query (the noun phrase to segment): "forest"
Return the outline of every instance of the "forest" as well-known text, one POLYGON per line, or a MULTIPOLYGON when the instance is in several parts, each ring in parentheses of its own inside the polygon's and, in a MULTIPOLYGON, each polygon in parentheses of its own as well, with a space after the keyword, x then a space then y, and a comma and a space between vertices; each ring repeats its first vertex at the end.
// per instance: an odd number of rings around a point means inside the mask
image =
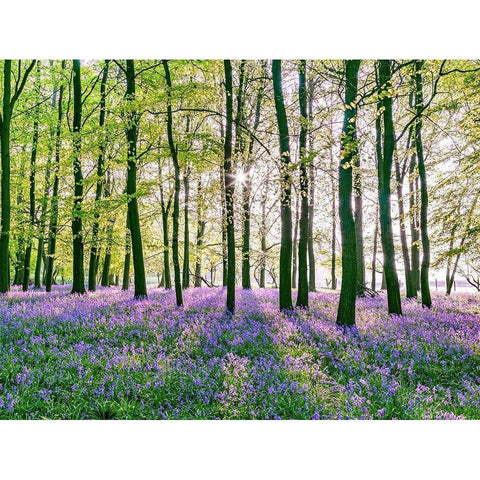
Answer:
POLYGON ((479 60, 109 60, 1 60, 0 65, 1 214, 0 249, 0 419, 480 419, 480 64, 479 60))

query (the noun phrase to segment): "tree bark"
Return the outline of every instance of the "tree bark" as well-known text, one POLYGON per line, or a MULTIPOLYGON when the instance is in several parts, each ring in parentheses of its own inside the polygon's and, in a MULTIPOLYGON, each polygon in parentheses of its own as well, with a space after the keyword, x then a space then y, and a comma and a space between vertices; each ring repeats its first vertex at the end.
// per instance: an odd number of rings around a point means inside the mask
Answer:
POLYGON ((297 288, 297 279, 298 263, 297 254, 298 236, 299 214, 300 210, 299 205, 300 203, 298 193, 295 197, 295 215, 293 229, 292 257, 292 288, 295 289, 297 288))
MULTIPOLYGON (((45 286, 47 293, 51 291, 53 280, 53 266, 56 250, 56 238, 58 227, 58 199, 59 177, 60 161, 61 139, 61 130, 63 114, 63 102, 64 86, 62 82, 59 89, 58 108, 58 113, 55 137, 55 162, 53 168, 53 184, 51 204, 50 218, 46 264, 45 286)), ((63 71, 65 68, 66 62, 63 59, 61 67, 63 71)))
POLYGON ((300 124, 299 148, 300 152, 300 188, 301 210, 299 230, 300 234, 298 250, 298 289, 296 306, 300 308, 308 308, 309 299, 308 296, 309 289, 308 278, 307 247, 308 241, 308 213, 309 207, 307 161, 308 163, 307 144, 308 127, 307 106, 306 71, 306 61, 301 59, 299 67, 299 88, 300 124))
MULTIPOLYGON (((336 196, 335 179, 333 174, 331 179, 332 207, 331 213, 332 223, 331 251, 331 290, 337 290, 336 265, 336 231, 337 227, 336 220, 337 216, 336 201, 336 196)), ((333 156, 333 151, 331 146, 330 151, 330 168, 332 172, 334 163, 333 156)))
MULTIPOLYGON (((309 276, 309 292, 316 292, 316 281, 315 260, 313 240, 314 212, 315 198, 313 158, 309 163, 309 186, 308 231, 308 254, 309 276)), ((313 121, 313 107, 314 85, 313 81, 309 81, 309 90, 308 113, 309 125, 312 125, 313 121)), ((309 146, 311 152, 313 149, 313 134, 310 132, 309 139, 309 146)))
POLYGON ((74 105, 73 120, 73 149, 74 187, 74 197, 72 215, 73 255, 73 280, 71 294, 81 294, 85 293, 84 263, 84 249, 82 223, 83 180, 81 160, 81 125, 82 103, 81 75, 80 64, 80 60, 73 60, 73 101, 74 105))
MULTIPOLYGON (((126 191, 128 199, 128 218, 130 231, 131 235, 135 290, 134 297, 137 299, 146 298, 147 294, 143 250, 136 191, 137 161, 137 145, 139 116, 135 107, 127 111, 127 117, 126 136, 128 148, 128 153, 127 180, 126 191)), ((134 60, 126 60, 126 75, 127 85, 125 99, 127 104, 135 101, 135 73, 134 60)))
POLYGON ((376 269, 377 257, 378 235, 378 206, 376 210, 375 221, 374 237, 373 244, 372 267, 371 288, 372 290, 376 290, 376 269))
POLYGON ((98 244, 99 222, 99 213, 98 209, 102 196, 103 188, 105 181, 104 174, 104 170, 106 143, 106 134, 104 131, 106 112, 106 86, 108 75, 109 60, 105 60, 100 88, 100 100, 99 131, 101 138, 99 148, 99 154, 97 164, 97 177, 95 201, 94 221, 92 228, 92 244, 90 254, 88 280, 88 288, 91 292, 96 290, 96 279, 97 267, 99 259, 98 244))
MULTIPOLYGON (((196 249, 195 277, 194 285, 196 288, 201 287, 201 277, 202 255, 202 250, 203 238, 205 231, 206 222, 202 218, 203 213, 202 202, 201 185, 201 181, 199 178, 197 189, 197 204, 196 208, 197 222, 196 249)), ((212 281, 213 284, 213 278, 212 281)))
POLYGON ((171 102, 171 94, 172 86, 168 62, 168 60, 162 60, 164 69, 167 87, 167 134, 170 151, 174 168, 174 195, 172 220, 173 224, 172 239, 172 257, 174 269, 174 281, 177 306, 182 306, 183 302, 182 285, 179 258, 179 205, 180 183, 180 169, 178 159, 178 150, 173 138, 173 120, 171 102))
MULTIPOLYGON (((36 262, 34 280, 34 288, 38 289, 41 288, 42 278, 42 260, 44 263, 43 279, 45 283, 46 270, 45 241, 45 232, 47 216, 48 198, 49 198, 51 183, 50 185, 51 165, 54 148, 55 129, 53 125, 50 128, 50 135, 48 147, 47 163, 45 171, 43 197, 41 201, 41 208, 36 262)), ((57 93, 57 86, 56 82, 53 89, 51 107, 54 112, 56 107, 57 93)), ((53 60, 50 60, 50 66, 53 66, 53 60)))
POLYGON ((29 197, 29 226, 27 238, 27 244, 25 252, 22 291, 27 292, 30 278, 31 257, 33 242, 34 231, 36 222, 35 207, 35 188, 36 162, 39 131, 39 121, 40 105, 39 101, 40 97, 40 62, 37 60, 36 79, 36 90, 35 101, 36 105, 34 113, 33 136, 30 160, 29 197))
POLYGON ((393 125, 391 87, 391 60, 379 60, 379 111, 383 120, 383 145, 381 139, 382 135, 380 117, 377 117, 376 127, 377 133, 377 147, 380 221, 381 235, 384 263, 384 270, 387 288, 388 310, 391 314, 402 314, 399 284, 396 270, 391 213, 391 189, 390 185, 395 141, 393 125))
POLYGON ((416 155, 414 152, 411 156, 409 170, 409 209, 410 225, 411 247, 411 256, 412 260, 411 264, 413 288, 417 293, 420 289, 420 278, 419 233, 417 202, 417 196, 416 181, 415 181, 417 169, 416 168, 416 155))
POLYGON ((172 289, 170 268, 169 251, 169 242, 168 223, 168 219, 172 201, 172 197, 171 196, 166 204, 165 202, 162 181, 161 167, 159 163, 160 192, 162 215, 163 244, 163 271, 164 285, 162 285, 167 289, 172 289))
POLYGON ((224 151, 224 171, 225 193, 226 217, 227 255, 227 295, 226 308, 227 312, 233 314, 235 310, 235 246, 234 223, 234 195, 235 181, 232 164, 232 135, 233 107, 232 68, 230 60, 224 60, 226 99, 226 125, 224 151))
POLYGON ((10 287, 10 264, 9 243, 10 237, 11 215, 10 176, 10 140, 11 120, 14 106, 24 87, 28 76, 35 64, 35 60, 30 63, 23 76, 22 79, 18 78, 12 97, 11 78, 11 60, 4 60, 4 77, 3 90, 2 113, 0 116, 0 145, 1 167, 1 192, 0 196, 1 216, 0 245, 0 293, 6 293, 10 287))
MULTIPOLYGON (((130 225, 130 218, 127 213, 126 227, 125 240, 125 249, 124 264, 122 286, 122 290, 128 290, 130 283, 130 267, 131 259, 132 241, 130 225)), ((108 283, 108 276, 106 283, 108 283)))
POLYGON ((357 288, 357 261, 356 232, 352 209, 353 168, 358 154, 356 124, 357 107, 356 102, 358 79, 360 60, 345 60, 346 78, 344 120, 341 139, 341 148, 339 172, 339 212, 342 242, 342 277, 340 297, 336 321, 337 325, 348 326, 355 324, 355 304, 357 288))
POLYGON ((356 240, 356 245, 357 253, 356 251, 357 271, 357 283, 363 285, 365 284, 365 264, 364 253, 363 230, 363 209, 362 186, 360 156, 358 152, 355 158, 354 181, 354 216, 356 240))
POLYGON ((292 253, 292 226, 291 203, 290 151, 288 125, 283 96, 282 81, 281 60, 273 60, 272 65, 272 71, 276 114, 280 140, 281 174, 281 237, 280 260, 279 271, 280 269, 279 302, 280 310, 289 310, 293 309, 291 287, 292 253))
POLYGON ((190 261, 189 248, 190 244, 189 239, 189 196, 189 180, 190 170, 188 167, 183 177, 184 191, 185 195, 184 216, 184 249, 182 281, 182 287, 187 289, 190 285, 190 280, 189 267, 190 261))
POLYGON ((428 308, 432 305, 429 282, 430 254, 430 243, 428 231, 428 194, 426 174, 424 161, 422 135, 422 113, 424 108, 423 95, 423 90, 422 71, 424 63, 421 59, 415 62, 415 108, 417 118, 415 124, 415 140, 418 163, 418 169, 420 181, 420 228, 423 254, 422 257, 420 277, 422 305, 428 308))
POLYGON ((406 298, 413 298, 417 296, 413 281, 410 263, 410 258, 408 248, 406 233, 403 194, 402 189, 404 176, 401 174, 400 167, 398 160, 396 158, 395 163, 395 170, 399 215, 400 237, 405 274, 406 292, 406 298))

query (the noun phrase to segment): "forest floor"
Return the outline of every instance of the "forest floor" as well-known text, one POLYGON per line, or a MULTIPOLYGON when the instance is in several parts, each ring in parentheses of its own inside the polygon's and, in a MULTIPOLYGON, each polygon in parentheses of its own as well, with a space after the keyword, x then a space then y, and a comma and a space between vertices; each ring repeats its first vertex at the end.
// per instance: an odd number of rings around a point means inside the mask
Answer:
POLYGON ((403 300, 404 316, 387 316, 385 295, 372 299, 360 299, 357 303, 357 333, 342 333, 334 324, 339 293, 323 292, 310 294, 310 310, 299 310, 285 314, 277 311, 278 290, 237 291, 237 312, 233 317, 224 313, 225 292, 223 288, 187 289, 184 294, 185 308, 175 308, 173 291, 150 289, 148 300, 133 301, 131 292, 122 292, 118 287, 106 288, 81 296, 69 295, 69 286, 59 286, 50 294, 38 291, 22 292, 15 290, 0 298, 0 418, 105 419, 437 419, 480 418, 480 296, 473 294, 433 295, 433 309, 423 309, 417 300, 403 300))

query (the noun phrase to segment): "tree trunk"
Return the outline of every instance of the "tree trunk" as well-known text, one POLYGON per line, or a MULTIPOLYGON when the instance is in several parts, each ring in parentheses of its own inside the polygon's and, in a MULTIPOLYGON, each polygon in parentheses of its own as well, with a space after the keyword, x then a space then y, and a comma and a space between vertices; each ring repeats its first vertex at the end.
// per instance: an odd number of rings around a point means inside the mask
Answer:
POLYGON ((265 288, 266 260, 266 206, 268 190, 268 181, 266 181, 264 193, 261 204, 261 218, 260 235, 261 251, 261 255, 259 265, 260 269, 259 282, 259 288, 265 288))
MULTIPOLYGON (((309 163, 309 193, 308 226, 308 254, 309 276, 309 292, 315 292, 316 288, 316 280, 315 261, 313 239, 314 213, 315 195, 314 174, 313 157, 309 163)), ((313 108, 314 86, 313 81, 309 81, 309 90, 308 113, 309 125, 312 125, 313 121, 313 108)), ((311 152, 314 146, 313 143, 313 134, 310 132, 309 139, 309 148, 311 152)))
POLYGON ((432 304, 429 283, 430 253, 430 243, 427 224, 428 220, 428 195, 426 174, 424 161, 422 137, 422 112, 424 108, 423 95, 422 71, 424 62, 418 59, 415 63, 415 107, 417 118, 415 125, 415 140, 418 163, 418 169, 420 181, 420 228, 423 254, 422 257, 420 277, 422 305, 430 309, 432 304))
POLYGON ((346 74, 345 107, 344 120, 341 139, 341 148, 339 172, 339 210, 342 244, 342 277, 340 297, 336 321, 337 325, 355 325, 355 304, 357 288, 357 261, 356 232, 352 209, 353 167, 356 162, 356 156, 358 155, 357 144, 356 119, 357 111, 356 99, 357 93, 358 75, 360 60, 346 60, 345 64, 346 74))
MULTIPOLYGON (((337 290, 336 265, 336 214, 337 216, 336 207, 336 195, 335 180, 332 174, 331 182, 332 198, 332 226, 331 249, 331 290, 337 290)), ((333 173, 333 151, 331 146, 330 151, 330 168, 333 173)))
POLYGON ((96 290, 96 279, 97 267, 99 259, 98 244, 99 220, 99 213, 98 209, 102 196, 102 192, 104 184, 104 167, 105 153, 107 141, 104 130, 106 111, 106 86, 108 75, 109 60, 105 60, 100 88, 100 100, 99 131, 101 138, 99 148, 99 154, 97 164, 97 177, 95 201, 94 221, 92 228, 92 244, 90 254, 88 280, 88 288, 91 292, 96 290))
POLYGON ((189 249, 189 226, 188 222, 189 206, 189 181, 190 169, 188 168, 183 178, 185 196, 184 215, 184 247, 183 268, 182 287, 187 289, 190 285, 189 264, 190 264, 189 249))
POLYGON ((22 289, 25 293, 28 289, 30 276, 31 256, 33 243, 33 239, 36 220, 35 211, 35 186, 36 164, 38 141, 39 118, 40 108, 40 62, 37 60, 36 79, 36 90, 35 101, 36 105, 34 114, 33 135, 30 162, 30 174, 29 183, 30 187, 29 194, 29 225, 27 239, 27 244, 25 252, 24 263, 23 282, 22 289))
POLYGON ((307 150, 307 138, 308 130, 306 76, 306 61, 301 59, 299 67, 299 89, 300 123, 299 149, 300 151, 300 195, 301 201, 300 232, 298 251, 298 289, 296 306, 302 308, 308 308, 308 294, 309 290, 308 277, 307 249, 308 239, 308 212, 309 208, 308 183, 307 163, 308 159, 307 150))
POLYGON ((299 213, 300 210, 299 205, 299 197, 297 194, 295 200, 295 216, 293 230, 292 256, 292 288, 295 289, 297 288, 297 255, 298 235, 299 213))
POLYGON ((376 263, 377 257, 378 235, 378 206, 376 210, 375 221, 374 237, 373 244, 372 267, 371 289, 376 291, 376 263))
POLYGON ((174 191, 173 212, 172 219, 173 223, 172 240, 172 257, 174 269, 174 281, 176 297, 176 302, 177 306, 183 306, 182 285, 179 258, 179 206, 180 182, 180 169, 178 159, 178 147, 175 145, 173 137, 173 120, 171 102, 171 94, 172 86, 169 68, 167 59, 162 61, 164 68, 167 86, 167 132, 170 151, 174 168, 174 191))
MULTIPOLYGON (((37 253, 34 281, 34 288, 38 289, 41 288, 42 278, 42 260, 44 264, 43 280, 45 281, 46 273, 45 236, 45 232, 47 216, 48 199, 50 194, 50 183, 51 165, 54 148, 55 129, 52 124, 50 127, 50 135, 48 147, 47 163, 45 171, 43 197, 41 201, 41 205, 40 220, 38 240, 37 253)), ((57 96, 57 85, 56 82, 53 89, 51 107, 55 112, 57 96)), ((53 61, 50 59, 50 66, 53 66, 53 61)))
POLYGON ((357 253, 356 251, 357 271, 357 283, 364 285, 365 283, 365 262, 364 255, 363 232, 363 209, 362 186, 360 155, 357 153, 355 160, 354 179, 354 216, 356 240, 356 245, 357 253))
MULTIPOLYGON (((130 218, 127 214, 126 228, 125 241, 125 250, 124 265, 122 286, 122 290, 128 290, 130 283, 130 268, 131 256, 132 242, 130 224, 130 218)), ((108 285, 108 276, 106 282, 108 285)))
POLYGON ((226 217, 227 255, 227 295, 226 308, 227 312, 233 314, 235 310, 235 246, 234 223, 234 196, 235 180, 232 165, 232 133, 233 111, 232 98, 233 94, 232 87, 232 68, 230 60, 224 60, 226 99, 226 125, 224 151, 224 173, 226 217))
MULTIPOLYGON (((404 206, 402 189, 404 177, 400 170, 400 166, 397 158, 395 161, 395 169, 397 193, 399 214, 400 237, 404 264, 406 289, 406 298, 414 298, 417 296, 413 280, 410 263, 410 258, 408 248, 406 233, 404 206)), ((410 139, 407 144, 409 148, 410 139)))
MULTIPOLYGON (((106 235, 106 248, 102 272, 101 280, 101 284, 104 288, 109 286, 108 281, 110 271, 111 261, 111 254, 113 246, 113 231, 115 220, 114 218, 109 218, 108 221, 106 235)), ((106 175, 106 180, 104 188, 104 198, 109 198, 111 195, 111 176, 107 168, 106 175)), ((97 255, 97 259, 99 259, 99 255, 97 255)))
POLYGON ((393 125, 391 87, 391 60, 379 60, 379 110, 383 119, 383 146, 381 140, 381 128, 380 117, 377 117, 376 125, 377 137, 378 178, 379 190, 380 222, 382 245, 384 261, 383 263, 387 287, 388 311, 393 314, 402 314, 400 291, 396 268, 391 213, 391 190, 390 185, 395 141, 393 125))
POLYGON ((409 169, 409 210, 410 224, 411 246, 411 256, 412 260, 411 264, 413 288, 417 293, 420 289, 420 271, 419 248, 419 235, 417 201, 417 189, 415 188, 416 180, 415 182, 416 174, 416 155, 414 152, 411 157, 409 169))
MULTIPOLYGON (((196 288, 201 287, 201 277, 202 255, 202 250, 203 238, 205 230, 206 222, 202 218, 203 211, 202 207, 201 188, 201 181, 199 178, 197 189, 197 208, 196 206, 197 221, 196 251, 195 278, 195 282, 194 285, 196 288)), ((213 278, 212 281, 213 284, 213 278)))
MULTIPOLYGON (((146 281, 145 272, 142 241, 136 192, 137 160, 137 143, 139 115, 134 107, 127 114, 126 136, 128 148, 127 184, 126 189, 128 200, 128 216, 130 232, 131 234, 135 290, 134 297, 138 299, 147 297, 146 281)), ((126 60, 126 74, 127 86, 125 98, 127 104, 135 101, 135 75, 134 60, 126 60)))
POLYGON ((4 60, 4 73, 3 108, 0 127, 1 165, 1 221, 0 244, 0 293, 4 293, 8 291, 10 286, 9 275, 10 268, 9 257, 10 219, 11 214, 10 209, 10 128, 12 111, 11 106, 11 60, 4 60))
POLYGON ((160 183, 159 183, 161 203, 162 217, 163 243, 163 268, 164 284, 163 286, 167 289, 171 289, 172 286, 171 281, 170 265, 169 254, 169 244, 168 221, 169 213, 171 206, 172 199, 171 196, 166 204, 165 203, 162 181, 161 167, 159 163, 159 177, 160 183))
POLYGON ((292 251, 292 229, 291 206, 291 185, 290 162, 290 151, 288 125, 284 102, 282 86, 282 81, 281 60, 273 60, 272 65, 272 70, 275 104, 277 121, 280 138, 281 178, 281 235, 280 264, 279 268, 280 272, 279 304, 280 310, 288 310, 293 309, 291 287, 292 251))
POLYGON ((73 60, 73 101, 74 105, 73 112, 73 149, 74 187, 74 197, 72 215, 73 255, 73 280, 71 294, 81 294, 85 293, 84 262, 84 249, 82 225, 83 177, 81 167, 81 128, 82 98, 81 79, 80 60, 73 60))
MULTIPOLYGON (((251 187, 251 174, 253 159, 252 160, 254 142, 254 138, 251 136, 247 157, 244 164, 244 179, 242 193, 243 225, 242 238, 242 287, 245 289, 250 289, 251 285, 250 272, 251 268, 250 259, 250 241, 251 207, 250 203, 251 187)), ((255 116, 253 128, 254 135, 258 128, 260 120, 261 106, 263 98, 265 85, 263 80, 257 92, 255 111, 255 116)), ((262 63, 263 70, 266 74, 266 62, 262 63)))
MULTIPOLYGON (((46 261, 46 267, 45 284, 47 293, 51 291, 53 280, 53 266, 56 250, 56 238, 58 226, 58 198, 59 178, 60 160, 61 138, 61 128, 63 113, 63 100, 64 86, 62 82, 59 89, 58 109, 58 113, 55 137, 55 162, 53 168, 53 186, 51 204, 50 219, 48 239, 48 249, 46 261)), ((65 68, 66 62, 63 59, 62 64, 62 72, 65 68)))

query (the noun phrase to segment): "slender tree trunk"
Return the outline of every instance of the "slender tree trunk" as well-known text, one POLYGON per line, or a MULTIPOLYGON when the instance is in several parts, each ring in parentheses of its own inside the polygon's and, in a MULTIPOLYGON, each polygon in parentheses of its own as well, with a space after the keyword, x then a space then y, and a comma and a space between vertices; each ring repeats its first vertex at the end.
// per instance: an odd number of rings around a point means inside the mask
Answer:
POLYGON ((268 180, 265 184, 265 188, 264 193, 261 204, 261 221, 260 232, 261 254, 260 261, 259 288, 265 288, 266 261, 266 251, 267 253, 266 244, 266 207, 268 188, 268 180))
POLYGON ((36 86, 35 104, 36 102, 34 117, 33 134, 30 163, 30 176, 29 183, 30 187, 29 194, 29 226, 27 240, 27 244, 25 252, 24 263, 23 282, 22 289, 24 292, 28 290, 29 281, 30 277, 31 257, 33 242, 34 231, 36 222, 35 207, 35 188, 36 162, 39 131, 39 120, 40 106, 39 102, 40 96, 40 62, 37 61, 36 86))
POLYGON ((292 256, 292 288, 295 289, 297 288, 297 268, 298 264, 297 259, 298 232, 299 218, 300 204, 299 197, 300 196, 296 195, 295 208, 295 216, 293 230, 292 256))
POLYGON ((375 219, 375 223, 374 236, 373 245, 372 268, 371 289, 376 291, 376 268, 377 258, 378 236, 378 206, 377 209, 375 219))
POLYGON ((97 164, 97 177, 95 203, 94 220, 92 228, 92 244, 90 254, 88 280, 88 288, 91 292, 96 290, 96 275, 99 256, 98 248, 99 215, 98 206, 101 200, 104 183, 104 167, 106 144, 106 135, 104 131, 106 111, 106 86, 108 75, 109 60, 106 60, 104 65, 102 78, 100 86, 100 104, 99 127, 100 137, 99 154, 97 164))
POLYGON ((291 198, 290 150, 288 126, 284 102, 282 84, 282 79, 281 60, 273 60, 272 65, 272 70, 275 104, 277 121, 280 138, 281 178, 281 235, 280 264, 279 268, 280 272, 279 304, 280 310, 288 310, 293 309, 291 287, 292 253, 292 231, 291 198))
POLYGON ((167 59, 162 61, 164 68, 167 86, 167 96, 168 100, 167 107, 167 132, 170 151, 174 168, 174 191, 173 212, 172 219, 173 223, 172 240, 172 252, 174 271, 174 281, 176 297, 176 303, 178 307, 183 305, 182 287, 179 257, 179 205, 180 183, 180 169, 178 159, 178 147, 175 145, 173 137, 173 120, 171 102, 171 94, 172 86, 169 68, 167 59))
POLYGON ((230 60, 225 60, 224 63, 226 96, 226 125, 224 151, 224 171, 225 193, 226 217, 227 251, 227 257, 228 261, 227 268, 227 293, 226 310, 232 314, 235 312, 235 246, 234 223, 234 196, 235 180, 233 172, 232 158, 232 137, 233 105, 232 68, 230 60))
MULTIPOLYGON (((61 129, 63 113, 63 100, 64 86, 62 82, 59 89, 58 108, 58 115, 55 136, 55 162, 53 168, 53 184, 51 204, 50 219, 48 239, 48 249, 46 261, 46 267, 45 284, 47 293, 51 291, 53 280, 53 266, 56 250, 56 238, 58 226, 58 198, 59 178, 60 160, 61 138, 61 129)), ((65 61, 62 61, 62 70, 65 69, 65 61)))
POLYGON ((358 79, 360 60, 346 60, 345 64, 346 74, 345 107, 344 120, 341 141, 341 148, 339 172, 339 212, 342 242, 342 277, 340 297, 336 323, 343 326, 355 325, 355 304, 357 288, 357 261, 356 232, 352 209, 353 169, 358 154, 356 124, 357 107, 356 102, 358 79))
POLYGON ((410 224, 411 246, 411 256, 412 260, 411 265, 413 287, 416 294, 420 289, 420 274, 419 239, 418 216, 416 196, 417 198, 417 191, 415 187, 416 167, 416 155, 414 152, 411 157, 409 169, 409 210, 410 224))
POLYGON ((356 239, 356 246, 357 250, 356 254, 357 264, 357 280, 358 284, 365 285, 365 264, 364 253, 363 230, 363 209, 362 186, 360 156, 358 153, 355 160, 354 181, 354 216, 356 239))
POLYGON ((17 79, 12 97, 11 78, 11 60, 4 60, 3 77, 4 75, 3 90, 2 113, 0 117, 0 145, 1 167, 1 192, 0 196, 1 216, 0 245, 0 293, 6 293, 10 287, 10 259, 9 246, 11 219, 10 170, 10 134, 11 120, 14 106, 24 87, 29 74, 35 65, 35 60, 31 62, 22 77, 17 79))
POLYGON ((163 245, 163 264, 164 262, 163 270, 164 284, 163 286, 167 289, 171 289, 172 286, 171 281, 170 265, 169 254, 169 244, 168 221, 169 213, 171 206, 172 199, 171 196, 166 204, 165 202, 162 181, 161 167, 159 163, 159 177, 160 181, 159 185, 160 189, 161 206, 162 214, 163 245))
POLYGON ((10 287, 10 280, 9 275, 10 271, 9 256, 10 223, 11 219, 10 202, 10 128, 12 111, 11 102, 11 60, 4 60, 3 108, 0 127, 1 165, 1 221, 0 244, 0 293, 4 293, 8 291, 10 287))
POLYGON ((428 231, 428 194, 426 174, 424 161, 422 137, 422 112, 424 107, 422 73, 424 62, 418 59, 415 63, 415 107, 417 118, 415 125, 415 140, 418 163, 418 169, 420 181, 420 228, 423 254, 422 258, 420 276, 422 305, 428 308, 432 305, 429 282, 430 254, 430 243, 428 231))
MULTIPOLYGON (((115 220, 114 218, 109 218, 106 231, 106 248, 102 272, 101 280, 101 284, 104 288, 110 286, 108 280, 110 272, 111 260, 111 256, 113 245, 113 231, 115 220)), ((104 198, 106 199, 111 196, 111 176, 107 168, 106 175, 106 180, 104 190, 104 198)), ((99 259, 99 253, 96 258, 99 259)))
POLYGON ((201 181, 199 178, 197 189, 197 204, 196 208, 197 222, 196 251, 195 277, 195 281, 194 285, 196 288, 201 287, 201 277, 202 255, 202 250, 203 238, 205 230, 206 222, 202 219, 203 211, 202 207, 201 186, 201 181))
MULTIPOLYGON (((48 148, 47 163, 45 171, 43 197, 41 201, 41 206, 39 232, 38 240, 37 253, 34 281, 34 288, 38 289, 41 288, 42 278, 42 260, 44 264, 43 280, 45 281, 46 273, 45 237, 45 232, 47 216, 48 198, 49 198, 51 183, 50 184, 51 165, 54 147, 55 129, 53 125, 50 128, 50 135, 48 148)), ((57 84, 56 83, 53 89, 51 108, 55 112, 57 96, 57 84)), ((50 66, 53 66, 53 61, 50 59, 50 66)))
POLYGON ((187 289, 190 285, 189 264, 190 264, 189 247, 189 219, 188 221, 189 213, 189 181, 190 169, 188 168, 183 178, 185 198, 184 213, 184 247, 183 268, 182 287, 187 289))
MULTIPOLYGON (((336 195, 335 180, 333 175, 331 180, 332 200, 332 208, 331 212, 332 224, 331 249, 331 290, 337 290, 336 265, 336 231, 337 227, 336 222, 337 217, 336 206, 336 195)), ((330 152, 331 159, 330 166, 332 173, 333 171, 333 152, 331 147, 330 152)))
MULTIPOLYGON (((128 290, 130 283, 130 265, 131 261, 132 239, 130 225, 130 218, 127 214, 126 228, 125 241, 125 250, 124 265, 122 286, 122 290, 128 290)), ((108 285, 108 276, 106 282, 108 285)))
POLYGON ((308 308, 309 297, 307 252, 308 246, 308 212, 309 208, 307 163, 308 159, 307 148, 308 123, 307 110, 306 68, 306 61, 301 59, 299 67, 299 89, 300 123, 301 121, 299 141, 300 157, 300 193, 301 205, 300 228, 300 234, 298 250, 298 290, 296 306, 302 308, 308 308))
POLYGON ((222 217, 222 275, 222 285, 227 287, 228 272, 227 249, 227 240, 226 217, 225 188, 225 180, 224 165, 222 164, 220 168, 221 180, 221 195, 222 217))
POLYGON ((414 286, 410 264, 410 258, 409 254, 406 234, 405 219, 403 196, 402 188, 403 182, 403 176, 400 171, 400 166, 397 159, 395 161, 395 168, 397 192, 399 215, 400 236, 405 273, 406 293, 406 298, 412 298, 416 297, 416 291, 414 286))
MULTIPOLYGON (((137 145, 139 116, 137 110, 134 108, 127 113, 127 119, 126 136, 128 148, 127 184, 126 189, 128 200, 128 217, 131 236, 134 273, 135 292, 133 297, 138 298, 147 298, 146 280, 143 254, 143 250, 136 191, 137 161, 137 145)), ((127 104, 135 101, 135 75, 134 60, 126 60, 126 73, 127 87, 125 97, 127 104)))
MULTIPOLYGON (((248 156, 245 161, 244 178, 242 193, 243 225, 242 238, 242 287, 245 289, 250 289, 251 285, 250 270, 251 272, 250 255, 250 239, 251 207, 250 203, 251 187, 251 173, 253 161, 252 157, 254 144, 254 138, 251 136, 248 151, 248 156)), ((256 133, 260 120, 261 106, 264 93, 264 83, 263 80, 257 92, 255 111, 255 118, 253 128, 253 133, 256 133)), ((266 74, 266 62, 262 63, 263 70, 266 74)))
MULTIPOLYGON (((313 159, 311 159, 308 166, 309 172, 309 187, 308 220, 308 241, 307 245, 308 251, 309 279, 309 292, 315 292, 316 288, 316 280, 315 261, 313 239, 314 215, 315 195, 314 172, 313 159)), ((314 86, 313 81, 309 81, 309 90, 308 113, 309 125, 312 125, 313 121, 313 108, 314 86)), ((309 148, 311 152, 314 147, 313 134, 310 132, 309 139, 309 148)))
POLYGON ((382 245, 384 261, 383 263, 387 287, 388 311, 394 314, 402 314, 399 284, 396 269, 391 213, 391 190, 390 185, 395 143, 392 110, 392 98, 389 92, 391 88, 391 60, 379 60, 379 110, 383 119, 383 151, 382 151, 380 118, 377 118, 376 126, 377 132, 377 147, 381 147, 379 152, 377 148, 380 218, 380 222, 382 245))
POLYGON ((81 79, 80 60, 73 60, 73 101, 74 105, 73 122, 73 157, 74 179, 75 184, 74 189, 74 196, 72 216, 73 254, 73 281, 71 294, 81 294, 85 293, 84 262, 84 249, 82 223, 83 177, 81 167, 81 130, 82 98, 81 79))

